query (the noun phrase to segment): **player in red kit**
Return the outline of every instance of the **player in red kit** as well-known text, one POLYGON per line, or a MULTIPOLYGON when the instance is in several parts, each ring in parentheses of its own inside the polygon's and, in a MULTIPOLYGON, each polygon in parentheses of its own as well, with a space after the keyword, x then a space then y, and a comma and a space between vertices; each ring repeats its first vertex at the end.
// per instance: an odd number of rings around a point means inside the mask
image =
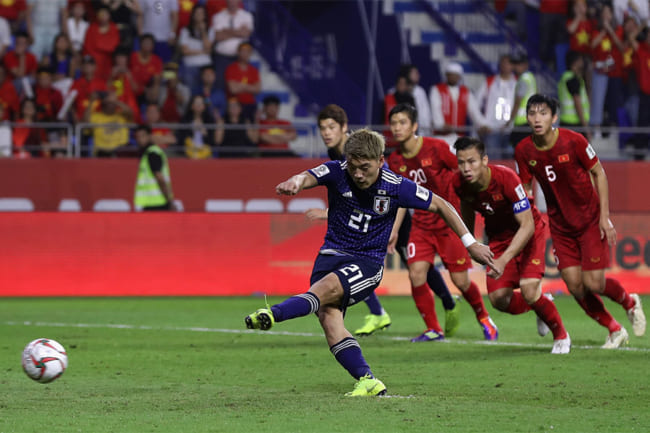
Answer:
POLYGON ((635 294, 628 294, 618 281, 605 277, 604 269, 609 266, 609 247, 616 243, 616 232, 609 218, 608 184, 605 172, 593 148, 583 136, 570 130, 551 126, 557 121, 558 101, 545 95, 536 94, 530 97, 527 104, 527 120, 533 131, 532 135, 519 142, 515 150, 515 157, 522 182, 529 188, 533 177, 538 181, 545 195, 552 238, 559 270, 568 289, 588 315, 609 330, 608 338, 602 347, 608 349, 620 347, 628 342, 628 333, 607 311, 599 295, 605 295, 624 308, 633 327, 634 335, 641 336, 645 333, 646 321, 639 296, 635 294))
MULTIPOLYGON (((485 308, 478 286, 470 280, 468 270, 473 266, 462 241, 448 229, 442 219, 427 213, 414 210, 408 246, 408 265, 413 299, 427 327, 426 332, 410 341, 428 341, 444 339, 444 333, 437 319, 432 291, 427 282, 427 272, 433 264, 436 253, 440 256, 454 283, 474 310, 486 340, 497 340, 498 330, 485 308)), ((417 111, 411 104, 397 104, 389 113, 390 128, 394 138, 400 147, 388 157, 387 162, 391 170, 432 191, 457 207, 460 202, 451 189, 451 178, 458 165, 456 158, 445 141, 428 137, 420 137, 415 134, 418 128, 417 111)))
POLYGON ((571 341, 554 304, 549 298, 542 296, 541 281, 545 266, 545 224, 538 209, 529 202, 520 179, 514 171, 504 166, 489 164, 484 145, 480 140, 463 136, 454 143, 459 170, 451 182, 461 201, 461 214, 469 230, 473 232, 476 211, 483 216, 490 249, 495 255, 494 261, 498 269, 503 269, 502 275, 492 269, 488 270, 486 282, 490 301, 498 310, 515 315, 534 310, 538 319, 538 330, 543 337, 551 329, 554 339, 552 354, 566 354, 570 352, 571 341), (520 292, 514 292, 515 288, 520 288, 520 292))

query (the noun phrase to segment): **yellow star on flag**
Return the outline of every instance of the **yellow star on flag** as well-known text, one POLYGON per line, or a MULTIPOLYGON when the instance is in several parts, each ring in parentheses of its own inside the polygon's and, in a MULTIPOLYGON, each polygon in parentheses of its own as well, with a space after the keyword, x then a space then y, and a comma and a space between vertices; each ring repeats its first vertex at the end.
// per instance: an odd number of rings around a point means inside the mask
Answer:
POLYGON ((602 51, 609 52, 612 50, 612 44, 610 39, 606 38, 607 39, 603 39, 601 43, 601 47, 602 51))
POLYGON ((579 46, 584 46, 588 44, 589 39, 589 35, 584 28, 581 31, 576 34, 576 38, 579 46))

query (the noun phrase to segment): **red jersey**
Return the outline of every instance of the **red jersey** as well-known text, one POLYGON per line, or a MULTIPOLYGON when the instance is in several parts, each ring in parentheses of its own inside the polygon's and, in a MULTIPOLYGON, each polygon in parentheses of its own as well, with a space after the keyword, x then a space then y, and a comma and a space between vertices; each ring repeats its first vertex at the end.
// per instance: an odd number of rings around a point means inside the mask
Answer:
MULTIPOLYGON (((225 69, 225 78, 226 82, 230 81, 234 81, 239 83, 252 84, 258 83, 260 81, 259 72, 257 68, 249 64, 244 68, 237 62, 233 62, 225 69)), ((249 105, 256 104, 256 98, 254 94, 250 93, 239 93, 236 97, 242 105, 249 105)), ((228 99, 229 98, 234 95, 227 94, 228 99)))
POLYGON ((565 15, 568 13, 568 0, 539 0, 539 11, 542 13, 560 14, 565 15))
POLYGON ((456 173, 453 178, 453 187, 460 200, 470 204, 474 210, 483 216, 485 224, 485 230, 490 243, 496 242, 511 241, 519 227, 515 214, 530 208, 533 214, 536 230, 543 230, 544 224, 540 213, 534 205, 528 202, 526 191, 522 185, 521 180, 513 170, 501 165, 493 165, 489 164, 490 178, 487 188, 481 191, 477 191, 463 179, 461 173, 456 173))
MULTIPOLYGON (((390 169, 397 174, 401 175, 430 190, 451 203, 458 209, 460 201, 451 188, 451 179, 458 166, 457 157, 450 151, 448 143, 439 139, 428 137, 417 137, 421 147, 417 154, 410 158, 405 158, 400 148, 390 154, 387 160, 390 169)), ((436 214, 421 210, 415 210, 413 217, 413 224, 428 230, 437 230, 446 227, 444 220, 436 214)))
POLYGON ((551 148, 543 151, 537 149, 530 135, 523 140, 515 147, 515 158, 521 179, 524 184, 529 184, 534 176, 539 183, 545 196, 551 228, 561 232, 575 234, 583 231, 590 225, 598 222, 600 215, 600 206, 598 194, 592 184, 589 170, 597 164, 599 160, 593 148, 582 135, 567 129, 559 128, 556 141, 551 148))
POLYGON ((57 89, 51 88, 42 88, 37 85, 34 89, 36 104, 39 108, 37 115, 37 121, 56 121, 56 117, 63 104, 63 98, 61 93, 57 89))
POLYGON ((27 11, 26 0, 4 0, 0 2, 0 16, 3 17, 9 21, 16 21, 21 12, 27 11))
MULTIPOLYGON (((618 49, 611 37, 606 33, 600 42, 592 51, 592 58, 596 71, 602 74, 610 74, 616 67, 616 56, 614 52, 618 50, 618 49)), ((621 26, 617 26, 615 32, 619 40, 623 40, 623 30, 621 26)), ((599 28, 592 31, 592 40, 596 38, 600 32, 599 28)))
POLYGON ((143 62, 139 52, 133 52, 130 57, 129 64, 129 68, 137 85, 137 89, 134 89, 136 95, 139 96, 143 94, 145 89, 150 83, 153 77, 156 76, 161 75, 163 71, 163 63, 160 57, 153 53, 147 62, 143 62))
POLYGON ((103 91, 107 91, 106 81, 98 78, 93 78, 92 80, 88 80, 84 77, 80 77, 72 84, 70 91, 75 90, 78 92, 74 103, 75 105, 75 112, 78 122, 82 120, 87 106, 88 106, 90 94, 93 92, 103 91))
POLYGON ((633 56, 633 61, 640 90, 646 95, 650 95, 650 45, 645 42, 641 42, 633 56))
MULTIPOLYGON (((590 44, 592 32, 592 22, 588 20, 582 20, 578 25, 574 33, 570 34, 570 41, 569 39, 570 46, 570 50, 578 52, 585 54, 591 54, 591 49, 590 44)), ((574 20, 567 20, 567 28, 572 24, 574 20)))
MULTIPOLYGON (((291 126, 291 122, 281 119, 271 120, 261 119, 258 124, 266 126, 265 128, 260 128, 260 134, 267 133, 272 135, 285 133, 293 130, 293 128, 286 126, 291 126)), ((275 144, 263 142, 260 140, 258 144, 258 148, 273 149, 289 149, 289 143, 279 143, 275 144)))
POLYGON ((192 10, 198 2, 198 0, 178 0, 178 23, 177 27, 176 32, 179 33, 181 29, 185 27, 189 24, 192 10))
POLYGON ((114 23, 110 23, 106 31, 102 31, 97 23, 91 23, 85 35, 83 50, 83 54, 88 54, 92 56, 96 63, 96 77, 106 80, 110 77, 111 71, 113 65, 112 60, 112 56, 120 42, 120 37, 118 28, 114 23))
POLYGON ((0 103, 5 107, 4 112, 4 118, 0 120, 10 120, 14 118, 19 112, 20 98, 19 100, 18 94, 13 84, 10 80, 6 79, 0 84, 0 103))
MULTIPOLYGON (((16 54, 13 50, 6 53, 3 59, 4 64, 6 68, 6 79, 10 81, 16 78, 12 73, 12 69, 20 66, 20 60, 16 54)), ((29 52, 25 52, 25 76, 29 76, 35 73, 38 67, 38 62, 35 55, 29 52)))

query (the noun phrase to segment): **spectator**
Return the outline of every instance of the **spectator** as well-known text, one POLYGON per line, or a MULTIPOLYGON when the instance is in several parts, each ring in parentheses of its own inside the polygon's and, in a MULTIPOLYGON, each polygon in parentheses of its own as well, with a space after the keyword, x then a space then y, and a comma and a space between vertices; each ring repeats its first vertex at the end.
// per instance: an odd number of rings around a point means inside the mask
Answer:
POLYGON ((632 17, 635 21, 647 24, 650 17, 649 14, 649 4, 648 0, 613 0, 613 12, 616 22, 623 23, 626 17, 632 17))
POLYGON ((555 70, 558 66, 559 61, 556 57, 556 51, 558 47, 564 45, 566 50, 566 45, 568 38, 566 27, 566 22, 568 11, 568 0, 540 0, 539 3, 539 24, 540 38, 539 43, 541 59, 555 70))
POLYGON ((12 36, 10 28, 8 21, 4 18, 0 16, 0 60, 3 56, 12 43, 12 36))
POLYGON ((218 128, 216 131, 216 145, 221 148, 218 151, 218 156, 222 158, 235 157, 249 157, 254 155, 255 144, 258 140, 258 131, 251 127, 251 123, 249 119, 244 116, 242 112, 242 106, 237 98, 228 98, 226 113, 224 117, 217 119, 217 123, 222 126, 226 126, 226 128, 218 128))
POLYGON ((129 56, 129 51, 124 48, 118 48, 113 55, 113 67, 111 73, 111 77, 109 81, 110 85, 115 91, 119 100, 128 105, 133 113, 133 120, 137 123, 141 123, 141 119, 134 89, 136 85, 135 80, 129 68, 128 62, 129 56))
POLYGON ((115 24, 110 21, 110 10, 103 6, 96 11, 96 22, 91 23, 86 33, 84 43, 83 53, 88 54, 94 57, 97 67, 96 74, 98 78, 106 80, 110 77, 112 66, 112 55, 120 43, 119 32, 115 24))
POLYGON ((191 100, 191 102, 181 122, 192 127, 189 129, 180 130, 179 140, 184 146, 186 156, 192 159, 207 159, 212 157, 212 150, 215 144, 216 134, 216 130, 208 128, 206 125, 214 124, 215 120, 201 96, 195 95, 191 100))
POLYGON ((225 94, 222 89, 216 87, 216 74, 212 65, 208 65, 201 68, 200 75, 200 91, 197 93, 204 97, 205 101, 209 108, 212 111, 215 118, 225 115, 226 101, 225 94))
POLYGON ((24 29, 24 25, 27 12, 27 5, 26 0, 4 0, 0 2, 0 16, 6 19, 10 25, 11 31, 14 34, 24 29))
POLYGON ((120 46, 125 49, 131 51, 133 48, 135 35, 134 18, 138 16, 139 12, 139 3, 135 0, 100 0, 100 3, 109 8, 111 16, 111 21, 116 24, 120 35, 120 46))
POLYGON ((93 151, 93 155, 97 157, 115 157, 119 149, 127 145, 129 141, 129 130, 126 126, 132 119, 133 114, 129 106, 119 100, 115 91, 111 89, 106 92, 93 92, 84 115, 84 121, 94 124, 93 133, 94 142, 93 151), (99 110, 95 111, 92 108, 96 99, 99 100, 99 110), (115 125, 125 125, 122 127, 115 125))
POLYGON ((48 66, 51 70, 53 74, 52 78, 54 87, 63 95, 67 94, 73 82, 73 78, 75 74, 79 69, 79 55, 73 55, 72 47, 69 38, 65 34, 61 33, 55 37, 51 54, 42 63, 48 66))
POLYGON ((597 137, 601 135, 600 127, 603 123, 604 119, 604 110, 609 80, 609 76, 616 68, 616 60, 614 50, 619 50, 621 53, 624 49, 621 40, 623 33, 622 27, 616 25, 610 5, 603 4, 600 11, 598 25, 592 33, 591 41, 592 55, 592 61, 594 65, 590 98, 591 102, 590 125, 596 128, 594 135, 597 137))
MULTIPOLYGON (((558 84, 558 94, 560 105, 560 125, 566 127, 586 128, 589 123, 590 110, 589 101, 584 78, 584 63, 583 58, 580 53, 573 51, 567 52, 566 63, 569 69, 563 73, 558 84)), ((589 139, 588 133, 585 129, 584 131, 580 131, 589 139)))
POLYGON ((428 135, 431 133, 432 121, 428 95, 425 89, 419 85, 420 81, 420 73, 417 67, 411 64, 402 64, 400 75, 404 75, 408 77, 411 83, 412 93, 415 104, 418 114, 418 133, 421 135, 428 135))
POLYGON ((85 18, 86 11, 85 6, 85 2, 82 0, 75 0, 71 5, 71 15, 67 21, 67 33, 72 45, 72 49, 79 54, 82 51, 86 33, 90 25, 85 18))
POLYGON ((440 138, 448 142, 451 148, 459 135, 466 135, 468 127, 467 120, 468 115, 474 125, 481 132, 485 132, 485 121, 479 109, 476 99, 470 90, 462 84, 463 68, 459 63, 451 62, 446 65, 444 70, 446 81, 433 86, 430 92, 430 100, 434 131, 440 138))
MULTIPOLYGON (((193 10, 198 4, 206 6, 204 0, 178 0, 178 26, 176 31, 180 36, 180 32, 183 28, 188 26, 191 21, 191 15, 193 10)), ((206 20, 208 19, 206 14, 206 20)))
POLYGON ((261 90, 261 83, 258 69, 250 63, 250 58, 254 49, 251 44, 247 42, 242 42, 238 49, 237 61, 229 65, 226 70, 225 74, 227 94, 227 98, 236 97, 242 106, 243 114, 246 118, 252 121, 257 110, 256 97, 261 90))
POLYGON ((38 67, 36 84, 34 87, 35 102, 38 108, 37 110, 36 121, 41 122, 47 122, 56 121, 57 115, 63 104, 63 98, 61 93, 56 89, 52 87, 52 71, 47 67, 38 67))
POLYGON ((567 21, 566 26, 569 37, 569 47, 571 51, 577 52, 587 56, 591 53, 590 41, 592 30, 592 23, 587 14, 588 10, 586 0, 574 0, 569 17, 567 21))
POLYGON ((27 0, 28 9, 26 17, 27 19, 27 30, 33 41, 31 49, 39 61, 45 56, 49 55, 52 45, 52 41, 58 33, 67 33, 67 0, 27 0))
POLYGON ((0 103, 3 107, 2 116, 0 116, 0 120, 12 120, 19 114, 20 100, 14 84, 7 78, 6 67, 0 62, 0 103))
POLYGON ((140 50, 131 53, 129 65, 131 72, 135 81, 135 94, 141 104, 145 100, 154 101, 158 98, 162 77, 163 63, 160 57, 154 53, 155 40, 153 36, 149 34, 144 34, 140 36, 140 50))
POLYGON ((13 132, 13 139, 14 147, 13 154, 15 158, 23 159, 40 156, 43 148, 46 142, 46 135, 44 130, 29 125, 37 121, 37 108, 35 100, 31 98, 26 98, 22 100, 20 107, 20 113, 16 123, 25 126, 15 126, 13 132))
POLYGON ((6 119, 6 113, 5 105, 0 101, 0 158, 6 157, 10 157, 12 153, 12 147, 13 141, 12 134, 12 130, 8 123, 6 119))
POLYGON ((179 44, 182 55, 182 78, 184 83, 190 85, 193 94, 198 93, 200 89, 200 73, 202 67, 207 66, 212 66, 212 62, 210 57, 211 45, 208 36, 208 27, 205 7, 201 5, 196 5, 192 11, 189 24, 181 29, 180 33, 179 44))
POLYGON ((186 111, 191 97, 191 93, 188 87, 179 81, 178 76, 178 66, 174 63, 167 63, 162 76, 163 82, 159 96, 159 104, 161 108, 162 117, 163 121, 171 123, 176 123, 180 122, 181 118, 186 111))
POLYGON ((251 13, 245 10, 241 9, 241 0, 227 0, 227 7, 212 17, 212 21, 209 36, 210 41, 215 44, 215 55, 214 60, 217 77, 217 85, 225 89, 226 84, 225 77, 225 70, 229 65, 237 60, 238 49, 241 43, 249 39, 254 29, 253 17, 251 13))
MULTIPOLYGON (((3 61, 6 68, 7 74, 9 80, 21 80, 26 77, 33 81, 38 65, 35 55, 28 51, 29 41, 29 37, 25 32, 20 32, 15 35, 14 49, 5 54, 3 61)), ((19 83, 14 83, 19 90, 22 85, 19 83)))
POLYGON ((511 156, 509 141, 509 122, 514 113, 513 105, 515 98, 515 88, 517 82, 510 59, 509 55, 501 55, 499 59, 498 74, 487 77, 478 92, 477 99, 488 129, 482 138, 488 153, 494 159, 506 158, 511 156))
MULTIPOLYGON (((639 95, 638 116, 637 125, 644 127, 650 125, 650 30, 646 26, 640 33, 636 39, 631 39, 634 55, 633 57, 636 75, 639 83, 639 95)), ((644 160, 648 151, 650 140, 650 135, 646 134, 638 134, 634 139, 634 160, 644 160)))
MULTIPOLYGON (((83 56, 81 70, 82 76, 75 80, 70 90, 71 92, 75 91, 77 94, 74 104, 76 109, 72 112, 75 123, 83 120, 87 107, 97 100, 97 97, 91 98, 92 93, 107 92, 106 81, 96 76, 96 64, 94 58, 89 55, 83 56)), ((94 110, 95 106, 90 108, 94 110)))
POLYGON ((529 64, 527 54, 519 52, 515 54, 510 58, 513 65, 514 71, 517 76, 517 81, 513 106, 515 111, 509 122, 513 124, 515 128, 510 135, 510 142, 513 148, 524 138, 531 134, 528 127, 526 107, 527 102, 530 97, 537 92, 537 84, 535 76, 529 69, 529 64))
POLYGON ((397 78, 395 86, 388 91, 384 98, 384 124, 389 126, 389 114, 393 107, 398 104, 405 103, 415 107, 415 100, 413 96, 413 84, 408 76, 404 74, 400 74, 397 78))
POLYGON ((178 18, 178 0, 136 0, 139 6, 137 22, 138 35, 148 34, 152 35, 155 41, 154 51, 161 59, 165 63, 171 61, 174 50, 176 41, 176 33, 178 18))
POLYGON ((145 112, 145 119, 144 124, 151 128, 151 139, 153 143, 163 149, 176 145, 177 141, 176 137, 171 129, 160 125, 161 121, 161 111, 159 105, 155 103, 148 103, 145 112))
POLYGON ((297 155, 290 149, 289 142, 297 138, 296 130, 291 127, 291 122, 279 118, 280 100, 276 95, 265 96, 263 103, 263 111, 264 117, 257 122, 263 127, 259 129, 259 138, 258 147, 263 151, 262 156, 292 157, 297 155), (269 149, 269 153, 264 151, 269 149))

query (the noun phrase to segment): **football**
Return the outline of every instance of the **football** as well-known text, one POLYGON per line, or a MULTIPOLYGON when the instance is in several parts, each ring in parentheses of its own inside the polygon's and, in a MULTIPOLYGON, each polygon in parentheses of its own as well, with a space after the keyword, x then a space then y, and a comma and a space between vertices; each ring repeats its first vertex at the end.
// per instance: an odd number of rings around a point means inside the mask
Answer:
POLYGON ((40 338, 30 342, 24 349, 22 356, 22 366, 27 376, 36 381, 42 383, 49 383, 61 376, 68 366, 68 359, 67 354, 63 346, 55 340, 44 338, 40 338))

